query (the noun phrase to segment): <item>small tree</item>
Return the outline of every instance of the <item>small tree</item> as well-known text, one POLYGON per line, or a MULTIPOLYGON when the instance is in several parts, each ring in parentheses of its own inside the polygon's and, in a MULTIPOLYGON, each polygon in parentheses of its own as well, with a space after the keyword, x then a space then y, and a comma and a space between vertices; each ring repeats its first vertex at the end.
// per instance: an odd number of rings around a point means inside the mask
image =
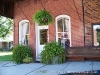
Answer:
POLYGON ((3 39, 11 34, 12 34, 13 28, 13 20, 12 19, 1 16, 0 17, 0 38, 4 38, 3 39))

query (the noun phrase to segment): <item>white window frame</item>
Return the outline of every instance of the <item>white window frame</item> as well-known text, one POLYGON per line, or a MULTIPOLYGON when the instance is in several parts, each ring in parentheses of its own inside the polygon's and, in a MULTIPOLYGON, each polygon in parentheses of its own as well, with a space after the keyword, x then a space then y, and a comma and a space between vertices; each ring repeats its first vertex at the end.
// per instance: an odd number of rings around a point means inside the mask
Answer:
MULTIPOLYGON (((19 23, 19 44, 22 44, 22 35, 23 37, 22 31, 23 27, 23 23, 24 23, 28 22, 29 24, 28 23, 29 27, 29 34, 25 34, 25 35, 29 35, 30 33, 30 22, 27 20, 21 20, 19 23)), ((23 45, 27 45, 25 44, 23 44, 23 45)))
POLYGON ((72 47, 71 36, 71 25, 70 16, 66 15, 60 15, 58 16, 57 16, 55 20, 57 22, 55 22, 56 24, 55 23, 56 27, 56 42, 58 42, 58 23, 57 23, 59 20, 60 19, 64 18, 69 19, 69 35, 68 36, 70 40, 70 47, 72 47))

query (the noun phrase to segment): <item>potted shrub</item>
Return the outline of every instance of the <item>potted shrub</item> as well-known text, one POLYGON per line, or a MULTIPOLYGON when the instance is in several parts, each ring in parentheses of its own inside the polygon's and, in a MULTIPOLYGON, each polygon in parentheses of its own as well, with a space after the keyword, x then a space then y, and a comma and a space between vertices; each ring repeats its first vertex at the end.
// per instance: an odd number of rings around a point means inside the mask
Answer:
POLYGON ((43 50, 40 55, 41 57, 41 62, 47 64, 53 64, 58 63, 62 63, 66 61, 66 54, 63 48, 60 44, 58 41, 58 43, 56 42, 49 42, 51 43, 46 43, 43 50))
POLYGON ((45 10, 40 10, 36 12, 33 17, 34 21, 35 22, 36 22, 40 25, 47 25, 53 22, 53 18, 51 14, 45 10))

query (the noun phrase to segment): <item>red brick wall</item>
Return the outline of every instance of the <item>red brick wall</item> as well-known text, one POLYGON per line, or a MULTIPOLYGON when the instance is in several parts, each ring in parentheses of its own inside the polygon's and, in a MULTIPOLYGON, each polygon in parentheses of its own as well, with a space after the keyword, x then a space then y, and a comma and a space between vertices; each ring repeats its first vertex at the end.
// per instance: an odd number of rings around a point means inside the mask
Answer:
POLYGON ((92 31, 93 33, 92 27, 94 23, 94 25, 99 24, 100 26, 100 19, 99 14, 100 14, 99 10, 98 6, 99 8, 100 1, 96 0, 90 0, 92 1, 88 0, 84 0, 84 20, 85 24, 84 22, 85 26, 85 46, 93 46, 93 35, 92 31))
MULTIPOLYGON (((54 23, 53 24, 49 26, 49 35, 50 41, 52 41, 56 40, 56 31, 55 18, 58 16, 63 14, 66 15, 70 16, 71 20, 71 35, 72 45, 73 47, 84 46, 84 31, 82 19, 83 19, 82 14, 82 0, 74 0, 75 2, 76 8, 77 6, 78 14, 77 12, 73 2, 73 0, 46 0, 46 2, 43 1, 45 0, 41 0, 46 10, 49 11, 52 15, 54 19, 54 23), (80 15, 81 21, 79 18, 80 15), (79 17, 78 15, 79 12, 79 17)), ((28 19, 30 22, 30 46, 34 49, 34 53, 35 53, 36 45, 35 28, 35 22, 34 24, 33 19, 32 17, 37 10, 43 9, 42 4, 41 6, 41 2, 37 1, 35 4, 34 0, 26 0, 19 2, 15 3, 14 16, 14 44, 17 45, 18 43, 18 24, 21 20, 28 19), (26 14, 26 18, 25 16, 26 14)))

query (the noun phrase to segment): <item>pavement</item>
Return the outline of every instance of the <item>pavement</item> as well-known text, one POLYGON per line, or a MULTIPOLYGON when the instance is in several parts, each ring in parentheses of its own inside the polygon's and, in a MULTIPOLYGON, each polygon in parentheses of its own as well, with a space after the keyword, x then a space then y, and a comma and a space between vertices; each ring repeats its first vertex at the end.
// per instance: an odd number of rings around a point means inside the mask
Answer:
POLYGON ((84 73, 91 72, 89 73, 93 72, 96 73, 98 69, 99 71, 100 69, 100 61, 90 61, 76 62, 69 62, 69 61, 65 63, 61 64, 54 64, 48 65, 40 63, 35 63, 23 64, 19 64, 19 65, 14 63, 10 61, 0 61, 0 75, 58 75, 68 73, 84 73))

